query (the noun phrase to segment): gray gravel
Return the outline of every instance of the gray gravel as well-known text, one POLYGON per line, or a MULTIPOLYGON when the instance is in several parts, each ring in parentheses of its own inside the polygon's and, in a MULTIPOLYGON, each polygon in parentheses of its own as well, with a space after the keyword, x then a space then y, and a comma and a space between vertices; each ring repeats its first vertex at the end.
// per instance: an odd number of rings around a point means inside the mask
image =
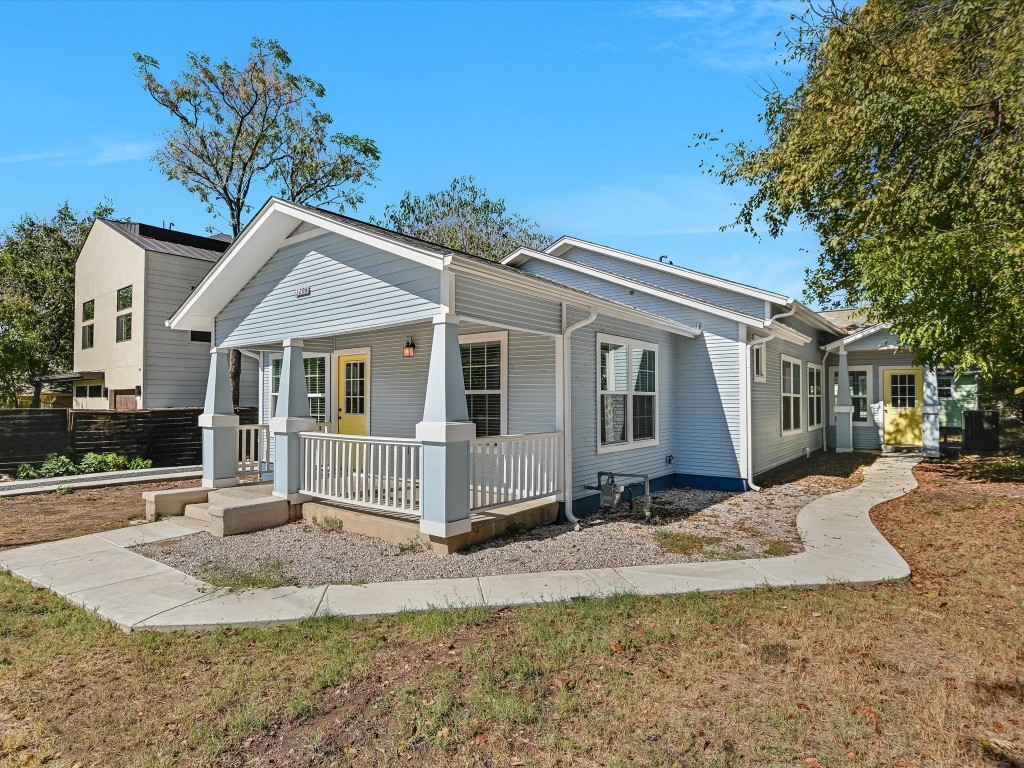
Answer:
POLYGON ((446 556, 427 551, 414 551, 381 540, 349 533, 323 530, 319 526, 300 522, 269 530, 217 539, 206 532, 134 548, 143 554, 198 577, 211 567, 228 566, 248 572, 261 571, 269 560, 279 561, 285 573, 297 584, 358 583, 480 576, 545 571, 663 564, 796 553, 802 549, 795 523, 798 511, 813 499, 854 484, 845 480, 815 476, 752 493, 733 493, 675 488, 654 494, 653 518, 649 523, 630 513, 627 503, 614 513, 589 517, 579 531, 568 525, 546 526, 446 556), (657 532, 690 534, 703 546, 690 555, 667 552, 656 541, 657 532))

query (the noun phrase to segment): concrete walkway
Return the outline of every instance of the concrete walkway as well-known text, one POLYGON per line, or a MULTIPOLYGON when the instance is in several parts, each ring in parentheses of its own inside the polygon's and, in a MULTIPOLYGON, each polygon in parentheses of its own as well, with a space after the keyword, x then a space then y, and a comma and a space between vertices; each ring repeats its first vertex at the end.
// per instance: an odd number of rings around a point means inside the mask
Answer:
POLYGON ((463 578, 379 583, 362 586, 340 585, 259 589, 233 593, 217 589, 182 572, 131 551, 125 547, 197 533, 193 529, 165 521, 0 552, 0 568, 96 612, 123 629, 172 630, 287 623, 315 616, 341 615, 359 617, 438 607, 504 606, 618 593, 656 595, 723 591, 770 586, 813 587, 835 582, 866 584, 907 578, 910 567, 871 523, 868 512, 873 506, 911 491, 917 486, 911 470, 919 458, 885 455, 865 470, 861 486, 817 499, 800 511, 797 521, 806 551, 789 557, 463 578))

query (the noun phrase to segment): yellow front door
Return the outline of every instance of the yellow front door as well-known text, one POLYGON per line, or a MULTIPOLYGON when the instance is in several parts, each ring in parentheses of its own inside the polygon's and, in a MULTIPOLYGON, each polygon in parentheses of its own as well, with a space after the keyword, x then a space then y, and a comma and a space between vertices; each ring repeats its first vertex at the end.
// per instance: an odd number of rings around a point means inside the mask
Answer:
POLYGON ((884 436, 886 445, 904 445, 909 446, 922 444, 922 422, 921 407, 923 399, 923 371, 919 369, 888 369, 883 372, 884 436))
POLYGON ((369 372, 368 356, 364 354, 338 356, 338 406, 337 433, 364 436, 368 435, 369 395, 369 372))

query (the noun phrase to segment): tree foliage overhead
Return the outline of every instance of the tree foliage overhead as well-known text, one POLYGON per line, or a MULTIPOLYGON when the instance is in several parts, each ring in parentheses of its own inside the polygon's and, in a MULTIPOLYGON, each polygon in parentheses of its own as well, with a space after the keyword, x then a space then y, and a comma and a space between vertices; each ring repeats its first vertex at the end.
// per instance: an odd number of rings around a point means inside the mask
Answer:
MULTIPOLYGON (((12 225, 0 241, 0 399, 10 402, 15 395, 42 376, 67 371, 72 367, 75 334, 75 264, 94 219, 112 215, 113 207, 103 202, 85 217, 78 215, 66 201, 49 220, 26 215, 12 225)), ((39 389, 36 385, 34 406, 38 406, 39 389)))
MULTIPOLYGON (((921 361, 965 367, 978 364, 992 376, 1024 372, 1024 82, 1024 3, 1019 0, 869 0, 857 8, 809 5, 805 13, 794 18, 796 31, 786 39, 788 65, 806 65, 806 71, 793 91, 765 90, 763 120, 767 144, 729 143, 709 170, 728 184, 750 184, 754 189, 735 222, 755 234, 762 228, 775 237, 795 219, 815 232, 822 243, 817 267, 808 271, 807 297, 828 306, 848 305, 869 308, 871 319, 890 321, 903 341, 917 350, 921 361)), ((702 133, 697 145, 718 138, 702 133)))
POLYGON ((213 65, 208 54, 188 53, 188 66, 180 77, 165 84, 157 79, 158 62, 152 56, 134 53, 144 89, 175 118, 176 128, 167 132, 165 145, 153 157, 166 176, 179 182, 206 203, 210 214, 226 215, 236 236, 242 229, 242 215, 250 209, 248 199, 255 181, 265 183, 288 201, 351 209, 363 201, 360 187, 373 182, 381 154, 373 140, 358 136, 331 132, 332 116, 319 110, 315 100, 325 96, 324 86, 311 78, 290 72, 291 59, 277 41, 255 38, 249 59, 241 68, 225 60, 213 65))
POLYGON ((550 240, 541 233, 536 222, 509 211, 503 198, 493 200, 488 197, 486 189, 477 186, 473 176, 464 176, 454 179, 449 187, 439 192, 416 197, 408 190, 397 204, 386 205, 383 217, 370 219, 377 225, 441 245, 492 260, 498 261, 520 247, 541 248, 550 240))

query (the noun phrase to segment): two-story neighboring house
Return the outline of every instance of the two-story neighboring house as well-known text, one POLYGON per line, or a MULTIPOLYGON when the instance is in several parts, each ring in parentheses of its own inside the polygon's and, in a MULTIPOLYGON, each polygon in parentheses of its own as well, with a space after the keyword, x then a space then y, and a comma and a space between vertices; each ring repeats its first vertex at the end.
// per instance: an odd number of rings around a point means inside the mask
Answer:
MULTIPOLYGON (((75 408, 124 409, 201 406, 204 401, 211 343, 210 332, 171 330, 165 323, 219 260, 232 241, 227 235, 206 237, 140 223, 96 219, 77 261, 75 278, 76 328, 74 361, 73 404, 75 408)), ((240 383, 240 405, 256 405, 258 380, 257 362, 244 357, 240 383)))

